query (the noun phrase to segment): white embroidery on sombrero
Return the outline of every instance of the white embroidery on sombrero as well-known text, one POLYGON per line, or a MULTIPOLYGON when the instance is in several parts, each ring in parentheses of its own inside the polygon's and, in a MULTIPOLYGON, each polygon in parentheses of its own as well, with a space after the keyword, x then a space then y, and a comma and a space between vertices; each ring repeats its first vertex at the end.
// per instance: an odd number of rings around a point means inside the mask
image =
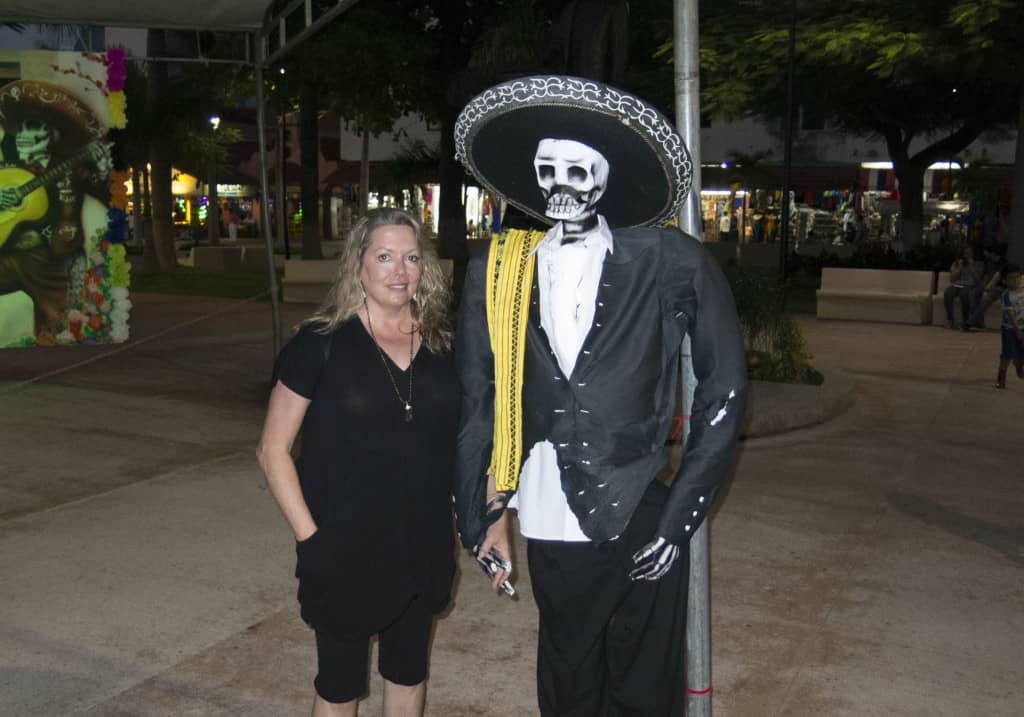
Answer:
POLYGON ((30 106, 47 109, 53 112, 55 117, 63 117, 86 133, 88 140, 100 139, 108 132, 100 119, 83 101, 64 88, 47 82, 30 80, 16 80, 0 89, 0 121, 7 122, 30 106))
POLYGON ((601 83, 573 77, 555 76, 536 76, 516 79, 489 88, 469 102, 463 109, 456 123, 454 133, 456 158, 472 169, 467 144, 471 130, 483 119, 507 110, 510 105, 521 105, 544 101, 562 101, 566 104, 579 103, 586 107, 600 109, 619 116, 623 124, 640 133, 647 135, 664 153, 666 163, 673 171, 675 201, 658 216, 645 223, 650 224, 664 223, 676 215, 691 186, 693 168, 691 159, 679 134, 660 112, 644 101, 632 95, 601 83))

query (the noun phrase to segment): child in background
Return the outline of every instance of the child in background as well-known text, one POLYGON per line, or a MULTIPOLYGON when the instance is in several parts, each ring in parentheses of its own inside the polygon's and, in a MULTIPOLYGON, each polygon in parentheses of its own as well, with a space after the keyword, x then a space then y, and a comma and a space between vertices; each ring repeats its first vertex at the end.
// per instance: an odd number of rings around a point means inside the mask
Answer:
POLYGON ((1022 367, 1022 356, 1024 356, 1024 293, 1021 289, 1021 269, 1014 265, 1007 265, 1004 269, 1005 280, 1008 288, 1002 293, 1002 303, 1003 309, 1001 335, 1001 351, 996 388, 1005 389, 1006 372, 1009 364, 1013 360, 1018 378, 1024 378, 1024 367, 1022 367))

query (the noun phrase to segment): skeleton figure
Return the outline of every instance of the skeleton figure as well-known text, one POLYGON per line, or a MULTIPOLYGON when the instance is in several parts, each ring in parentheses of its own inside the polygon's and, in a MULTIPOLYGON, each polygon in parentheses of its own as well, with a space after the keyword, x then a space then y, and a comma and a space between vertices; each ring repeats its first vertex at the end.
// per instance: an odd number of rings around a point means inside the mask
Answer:
MULTIPOLYGON (((610 166, 606 157, 592 147, 577 141, 545 137, 538 143, 534 164, 538 185, 547 202, 546 216, 562 223, 563 242, 571 242, 583 238, 598 226, 597 203, 607 188, 610 166)), ((679 555, 680 548, 662 537, 657 536, 632 556, 635 567, 630 573, 631 580, 658 580, 668 572, 679 555)))
POLYGON ((0 165, 25 170, 16 180, 9 176, 0 189, 0 211, 6 212, 9 234, 0 245, 0 296, 22 290, 32 301, 37 341, 48 344, 67 323, 68 287, 67 261, 81 254, 84 238, 81 222, 82 203, 86 194, 104 198, 106 191, 106 174, 110 166, 108 146, 98 144, 80 159, 74 159, 77 143, 88 138, 75 139, 74 127, 64 129, 44 113, 50 108, 20 107, 24 115, 16 119, 8 114, 5 137, 0 138, 0 165), (37 191, 46 193, 43 215, 29 213, 25 208, 31 206, 19 193, 19 187, 33 175, 40 177, 46 175, 47 179, 37 191), (58 173, 50 175, 58 166, 62 167, 58 173))
MULTIPOLYGON (((526 539, 532 590, 538 610, 537 699, 541 715, 675 715, 684 713, 687 696, 684 658, 688 542, 700 528, 726 479, 742 418, 747 385, 743 338, 727 282, 715 260, 697 239, 667 225, 688 195, 695 164, 671 122, 639 98, 595 80, 545 74, 509 80, 484 91, 466 105, 455 126, 456 154, 479 181, 520 211, 553 226, 546 231, 511 231, 472 258, 466 271, 455 356, 463 397, 453 483, 457 526, 462 544, 479 556, 512 554, 510 510, 516 510, 519 533, 526 539), (686 336, 696 379, 686 447, 670 487, 658 479, 679 386, 678 364, 686 336)), ((594 7, 625 6, 626 2, 573 2, 575 19, 594 7)), ((512 565, 494 563, 491 588, 500 588, 512 565)))

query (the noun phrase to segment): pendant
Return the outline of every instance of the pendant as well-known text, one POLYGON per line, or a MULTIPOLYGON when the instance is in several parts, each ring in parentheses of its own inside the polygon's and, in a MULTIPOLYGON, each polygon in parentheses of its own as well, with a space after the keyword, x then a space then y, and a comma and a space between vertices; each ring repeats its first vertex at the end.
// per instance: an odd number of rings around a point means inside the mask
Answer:
POLYGON ((405 406, 405 410, 404 421, 408 423, 413 420, 412 405, 406 402, 405 406))

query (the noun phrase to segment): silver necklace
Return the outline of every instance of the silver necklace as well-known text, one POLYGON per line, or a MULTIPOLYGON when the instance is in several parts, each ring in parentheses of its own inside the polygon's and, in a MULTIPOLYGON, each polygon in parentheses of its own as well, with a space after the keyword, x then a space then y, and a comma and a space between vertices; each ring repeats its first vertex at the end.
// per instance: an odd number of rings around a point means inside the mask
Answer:
POLYGON ((413 388, 413 367, 415 330, 410 332, 410 342, 408 372, 409 381, 407 398, 403 398, 398 388, 396 379, 391 371, 384 353, 376 339, 372 326, 368 306, 364 303, 367 319, 367 327, 398 399, 404 407, 404 421, 408 423, 413 420, 413 408, 411 403, 413 388))

